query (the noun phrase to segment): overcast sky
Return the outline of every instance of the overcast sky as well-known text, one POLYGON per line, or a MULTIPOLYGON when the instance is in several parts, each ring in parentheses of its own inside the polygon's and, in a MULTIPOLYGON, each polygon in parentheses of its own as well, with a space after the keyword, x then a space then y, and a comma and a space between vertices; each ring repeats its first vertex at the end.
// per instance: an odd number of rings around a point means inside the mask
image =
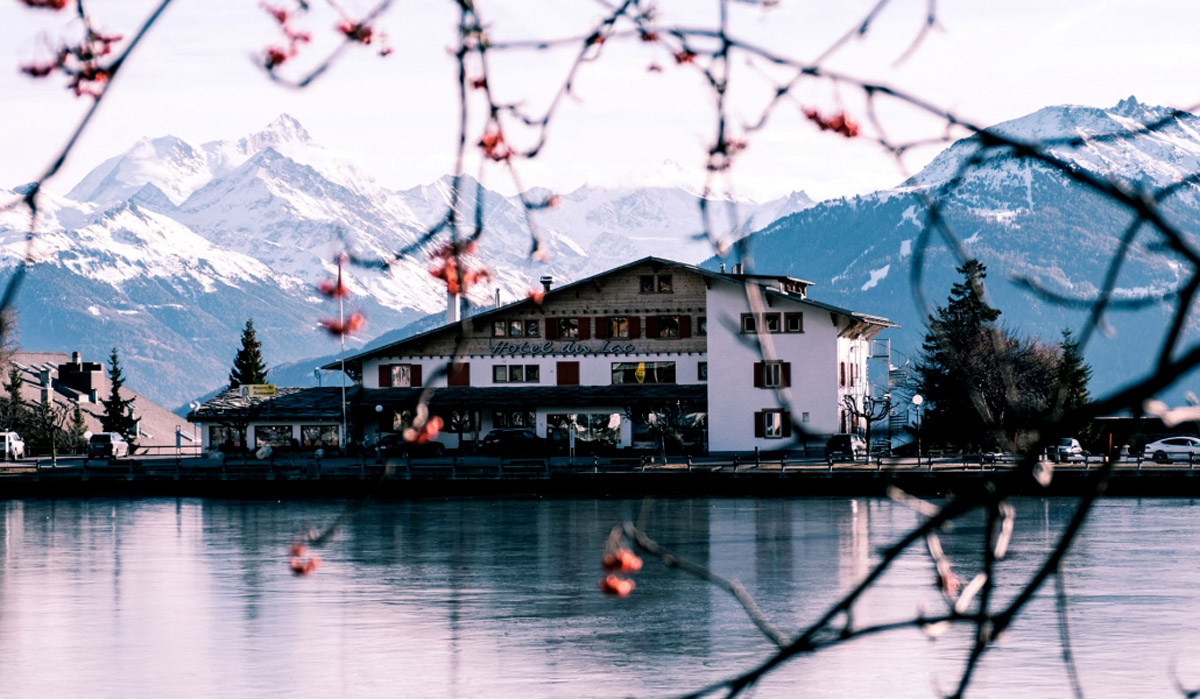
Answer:
MULTIPOLYGON (((284 111, 299 119, 319 143, 352 156, 387 187, 404 188, 429 182, 450 170, 456 133, 455 67, 446 49, 454 43, 456 16, 449 0, 398 0, 382 22, 395 53, 382 59, 369 49, 354 50, 310 90, 294 91, 270 83, 251 57, 277 39, 276 27, 254 0, 177 0, 117 80, 93 127, 51 190, 65 193, 91 168, 145 136, 172 134, 194 143, 237 138, 263 127, 284 111)), ((1111 105, 1131 94, 1146 102, 1186 108, 1200 101, 1200 56, 1193 33, 1200 24, 1200 3, 1187 0, 1005 0, 943 0, 938 3, 940 27, 905 64, 893 66, 924 18, 926 0, 894 0, 866 40, 849 43, 828 66, 911 92, 982 125, 1015 118, 1052 104, 1111 105)), ((566 192, 582 184, 659 183, 702 184, 705 152, 714 130, 713 103, 694 71, 679 68, 654 44, 606 44, 603 59, 583 67, 574 100, 565 103, 539 160, 521 166, 524 184, 566 192), (652 62, 665 68, 661 73, 646 70, 652 62)), ((26 9, 11 0, 0 5, 0 67, 0 187, 27 182, 43 169, 87 104, 67 93, 58 77, 35 81, 18 74, 17 65, 38 56, 40 41, 60 36, 68 15, 26 9)), ((894 161, 870 145, 819 132, 789 104, 754 138, 734 169, 738 192, 761 198, 803 190, 818 199, 863 193, 895 185, 905 177, 894 161)), ((800 59, 811 60, 861 17, 874 1, 782 1, 772 10, 736 3, 733 26, 738 35, 800 59)), ((578 0, 478 1, 495 39, 552 37, 586 32, 601 14, 597 2, 578 0)), ((492 83, 503 99, 543 106, 568 69, 572 55, 564 51, 496 56, 492 83)), ((731 98, 734 125, 755 119, 771 89, 758 68, 738 60, 731 98)), ((149 0, 94 0, 87 5, 105 28, 128 34, 154 3, 149 0)), ((941 136, 945 127, 898 106, 881 112, 890 133, 912 138, 941 136)), ((840 100, 852 115, 864 116, 857 95, 814 80, 797 93, 802 103, 829 109, 840 100)), ((712 23, 714 1, 662 2, 662 19, 697 26, 712 23)), ((302 23, 319 38, 306 56, 320 56, 336 38, 331 15, 318 12, 302 23)), ((916 171, 937 152, 930 148, 910 155, 907 166, 916 171)), ((497 169, 487 182, 503 192, 513 190, 497 169)))

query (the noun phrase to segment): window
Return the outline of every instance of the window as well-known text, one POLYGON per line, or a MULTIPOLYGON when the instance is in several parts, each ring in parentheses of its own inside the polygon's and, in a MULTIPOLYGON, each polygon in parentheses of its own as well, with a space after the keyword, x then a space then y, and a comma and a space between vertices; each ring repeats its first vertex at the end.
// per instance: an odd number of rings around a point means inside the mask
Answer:
POLYGON ((558 337, 562 339, 577 339, 579 336, 579 323, 578 318, 557 318, 558 330, 558 337))
POLYGON ((786 411, 774 410, 767 410, 754 413, 754 433, 756 438, 773 439, 791 438, 792 430, 790 414, 786 411))
POLYGON ((616 339, 630 339, 629 318, 622 316, 620 317, 611 317, 607 318, 608 337, 616 339))
POLYGON ((784 313, 784 332, 791 333, 803 333, 803 313, 795 312, 797 313, 784 313))
POLYGON ((707 362, 698 362, 698 381, 707 381, 708 377, 708 371, 707 362))
POLYGON ((575 434, 575 445, 576 453, 583 454, 611 453, 620 443, 621 424, 623 419, 621 413, 605 413, 601 414, 547 414, 547 439, 558 451, 569 448, 571 431, 575 434))
POLYGON ((379 369, 379 384, 380 388, 395 387, 420 387, 422 383, 422 367, 418 364, 380 364, 379 369))
POLYGON ((339 427, 335 425, 301 425, 301 444, 305 449, 328 448, 335 448, 339 446, 339 427))
POLYGON ((479 411, 466 409, 462 410, 452 410, 442 429, 448 433, 463 434, 479 431, 480 415, 479 411))
POLYGON ((808 423, 810 420, 810 413, 808 412, 802 412, 802 416, 801 421, 803 423, 808 423))
POLYGON ((494 411, 492 424, 493 428, 528 428, 532 429, 536 427, 536 416, 534 412, 530 411, 494 411))
POLYGON ((782 384, 782 363, 775 361, 763 362, 764 375, 763 386, 769 388, 780 387, 782 384))
POLYGON ((209 447, 214 449, 236 447, 240 448, 244 446, 244 430, 231 427, 224 425, 209 425, 209 447))
POLYGON ((680 336, 680 325, 678 316, 658 316, 656 319, 657 332, 655 337, 662 338, 676 338, 680 336))
POLYGON ((676 384, 676 362, 614 362, 612 366, 612 384, 676 384))
POLYGON ((292 443, 292 425, 259 425, 255 427, 255 437, 256 447, 268 446, 277 447, 290 447, 292 443))
POLYGON ((707 319, 704 315, 698 318, 697 327, 697 335, 702 336, 707 336, 707 319))
POLYGON ((639 277, 639 288, 641 293, 673 293, 673 281, 671 275, 643 275, 639 277))
POLYGON ((783 413, 776 411, 769 411, 764 413, 764 437, 769 439, 774 438, 782 438, 783 434, 783 413))
POLYGON ((540 367, 537 365, 493 365, 493 383, 536 383, 540 382, 540 367))
POLYGON ((790 362, 774 361, 755 362, 753 369, 753 385, 757 388, 774 388, 791 387, 791 377, 790 362))
POLYGON ((491 337, 510 337, 514 338, 529 337, 541 337, 539 320, 534 320, 512 319, 508 320, 497 320, 492 322, 491 337))
POLYGON ((748 313, 741 315, 741 332, 749 334, 757 332, 760 326, 767 332, 772 333, 778 333, 783 331, 781 323, 781 313, 766 313, 759 316, 748 313))

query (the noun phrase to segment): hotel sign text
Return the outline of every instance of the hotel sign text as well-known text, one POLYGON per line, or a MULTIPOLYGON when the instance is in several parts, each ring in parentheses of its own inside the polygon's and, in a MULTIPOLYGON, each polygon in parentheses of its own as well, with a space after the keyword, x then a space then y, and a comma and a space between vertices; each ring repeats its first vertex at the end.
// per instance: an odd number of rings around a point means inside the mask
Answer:
POLYGON ((635 352, 635 345, 615 343, 606 339, 601 346, 597 347, 584 345, 575 341, 557 342, 550 341, 538 342, 519 342, 499 341, 492 344, 490 348, 493 356, 543 355, 562 354, 629 354, 635 352))

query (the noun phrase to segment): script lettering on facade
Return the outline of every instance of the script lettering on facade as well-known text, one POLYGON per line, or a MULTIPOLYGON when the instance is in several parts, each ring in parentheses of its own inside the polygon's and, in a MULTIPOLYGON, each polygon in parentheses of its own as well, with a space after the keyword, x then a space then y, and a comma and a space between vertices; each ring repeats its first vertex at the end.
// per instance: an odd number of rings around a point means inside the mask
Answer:
POLYGON ((515 356, 565 354, 630 354, 636 351, 635 345, 631 343, 626 344, 616 343, 607 340, 598 346, 591 346, 572 340, 564 342, 545 341, 540 343, 499 341, 492 343, 490 347, 491 355, 500 357, 515 356))

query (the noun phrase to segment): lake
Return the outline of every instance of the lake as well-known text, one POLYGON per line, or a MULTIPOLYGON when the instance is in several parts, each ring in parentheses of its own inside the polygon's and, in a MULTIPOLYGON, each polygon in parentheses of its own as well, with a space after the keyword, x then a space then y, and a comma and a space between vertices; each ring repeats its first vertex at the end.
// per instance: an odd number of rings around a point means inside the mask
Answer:
MULTIPOLYGON (((369 696, 434 697, 596 697, 667 696, 701 687, 757 664, 773 650, 728 594, 648 558, 629 598, 608 598, 598 591, 604 542, 613 523, 640 512, 641 501, 594 499, 440 499, 355 503, 327 500, 248 500, 181 498, 0 500, 0 697, 369 696), (317 551, 323 563, 312 576, 295 576, 289 569, 288 543, 311 528, 325 528, 341 518, 335 537, 317 551)), ((1200 594, 1200 505, 1192 499, 1113 499, 1100 502, 1067 564, 1071 630, 1087 697, 1170 696, 1172 664, 1185 684, 1200 687, 1200 594)), ((662 544, 745 585, 774 623, 793 634, 815 619, 868 570, 882 548, 916 524, 919 516, 903 505, 872 498, 751 499, 659 499, 650 504, 646 530, 662 544)), ((759 685, 753 697, 933 697, 954 687, 970 638, 965 626, 933 641, 914 628, 866 638, 791 662, 759 685)), ((968 697, 1068 696, 1053 598, 1046 589, 984 660, 968 697)), ((904 556, 862 601, 855 620, 863 624, 944 611, 924 547, 904 556)), ((1052 545, 1075 505, 1067 498, 1016 500, 1016 528, 997 596, 1007 599, 1052 545)), ((946 550, 967 578, 973 573, 983 519, 974 516, 941 537, 946 550)))

